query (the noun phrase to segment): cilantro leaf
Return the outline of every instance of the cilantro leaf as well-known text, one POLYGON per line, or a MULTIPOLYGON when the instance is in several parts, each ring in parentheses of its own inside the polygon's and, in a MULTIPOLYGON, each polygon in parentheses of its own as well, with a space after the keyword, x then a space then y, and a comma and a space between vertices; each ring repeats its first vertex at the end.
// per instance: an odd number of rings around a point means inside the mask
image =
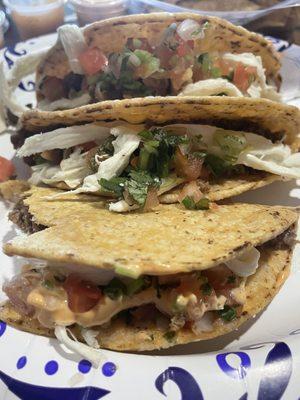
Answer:
POLYGON ((228 161, 227 161, 216 155, 212 154, 207 154, 205 158, 205 165, 210 169, 212 173, 215 177, 219 177, 223 175, 227 172, 231 170, 232 164, 228 161))
POLYGON ((125 185, 128 192, 136 203, 137 203, 141 206, 144 206, 147 197, 148 191, 149 186, 158 186, 160 182, 157 178, 154 178, 149 174, 145 171, 137 170, 131 170, 129 174, 130 179, 126 181, 125 185))
POLYGON ((193 198, 189 196, 186 196, 182 201, 182 203, 185 207, 186 209, 193 210, 205 210, 209 209, 209 199, 204 197, 197 202, 195 202, 193 198))
POLYGON ((118 177, 116 177, 109 180, 102 178, 99 181, 99 183, 102 189, 106 191, 110 192, 114 194, 118 197, 121 197, 123 193, 124 189, 124 185, 126 181, 126 178, 118 177))

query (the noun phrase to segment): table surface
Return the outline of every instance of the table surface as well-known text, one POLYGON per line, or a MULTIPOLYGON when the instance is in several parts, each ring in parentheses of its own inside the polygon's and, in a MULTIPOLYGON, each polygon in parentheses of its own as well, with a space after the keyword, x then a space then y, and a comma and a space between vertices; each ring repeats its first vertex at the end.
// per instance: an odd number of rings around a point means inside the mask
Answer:
MULTIPOLYGON (((300 45, 300 7, 299 7, 288 10, 278 11, 274 12, 265 18, 262 18, 249 24, 245 27, 250 30, 262 33, 262 34, 277 37, 300 45)), ((8 30, 5 34, 5 46, 12 46, 21 40, 20 38, 15 25, 8 14, 9 26, 8 30)), ((70 23, 77 23, 76 15, 71 5, 66 3, 65 10, 65 22, 70 23)), ((133 14, 137 11, 130 5, 127 10, 129 14, 133 14)), ((0 9, 5 11, 5 7, 3 5, 3 1, 0 0, 0 9)))

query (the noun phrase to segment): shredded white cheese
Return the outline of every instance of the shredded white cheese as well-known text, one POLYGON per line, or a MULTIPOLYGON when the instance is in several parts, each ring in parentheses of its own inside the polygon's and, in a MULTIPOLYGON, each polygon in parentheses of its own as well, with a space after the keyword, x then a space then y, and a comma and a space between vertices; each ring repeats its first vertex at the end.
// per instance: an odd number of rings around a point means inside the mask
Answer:
POLYGON ((70 350, 80 355, 91 362, 95 367, 99 367, 100 363, 103 358, 102 353, 98 350, 88 346, 88 345, 78 342, 75 338, 71 339, 68 334, 69 330, 63 326, 56 326, 54 331, 56 338, 70 350))

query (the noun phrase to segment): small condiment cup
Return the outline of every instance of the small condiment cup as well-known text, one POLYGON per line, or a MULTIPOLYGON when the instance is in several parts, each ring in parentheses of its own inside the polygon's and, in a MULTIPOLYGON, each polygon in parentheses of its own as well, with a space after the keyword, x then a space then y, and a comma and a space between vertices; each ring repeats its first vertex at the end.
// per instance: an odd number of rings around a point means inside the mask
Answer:
POLYGON ((22 40, 53 32, 64 22, 64 0, 4 0, 5 5, 9 8, 13 20, 17 27, 20 36, 22 40))
POLYGON ((126 7, 126 0, 71 0, 77 15, 78 23, 82 26, 99 20, 113 17, 121 15, 125 13, 126 7))

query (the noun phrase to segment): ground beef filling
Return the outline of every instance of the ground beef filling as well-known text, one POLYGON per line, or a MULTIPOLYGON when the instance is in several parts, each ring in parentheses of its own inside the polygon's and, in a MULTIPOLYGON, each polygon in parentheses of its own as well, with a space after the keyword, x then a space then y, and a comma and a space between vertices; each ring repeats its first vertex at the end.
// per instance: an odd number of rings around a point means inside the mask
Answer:
POLYGON ((9 219, 16 225, 24 232, 30 234, 34 233, 41 230, 46 229, 47 227, 41 224, 36 223, 33 216, 30 212, 28 206, 24 204, 24 199, 20 199, 16 204, 13 209, 9 214, 9 219))

